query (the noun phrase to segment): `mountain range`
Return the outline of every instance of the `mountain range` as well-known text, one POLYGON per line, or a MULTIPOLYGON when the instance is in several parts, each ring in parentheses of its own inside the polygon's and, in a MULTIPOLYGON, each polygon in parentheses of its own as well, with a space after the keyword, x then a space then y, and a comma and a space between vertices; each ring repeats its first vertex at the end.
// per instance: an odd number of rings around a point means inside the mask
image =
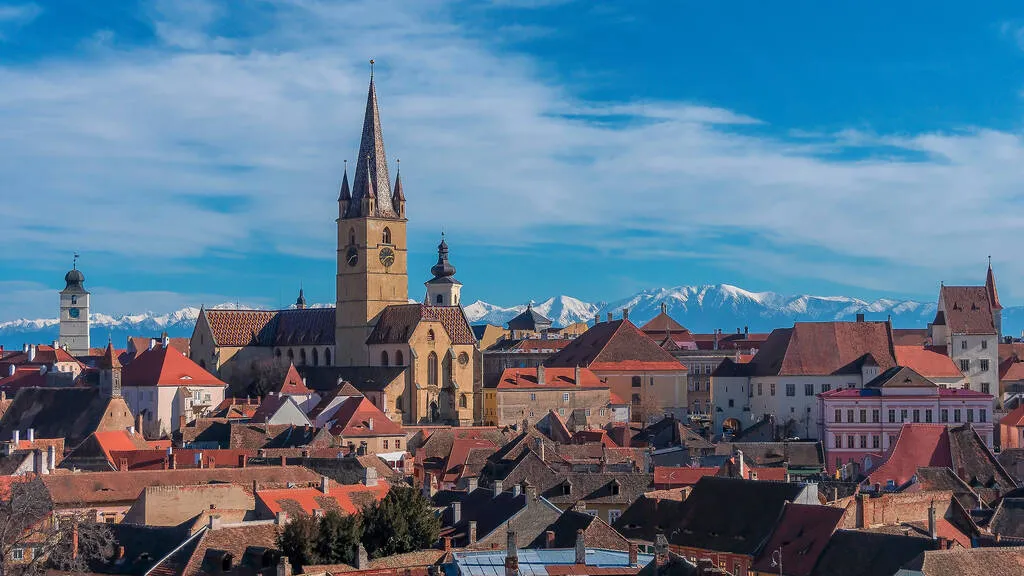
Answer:
MULTIPOLYGON (((610 312, 618 319, 624 308, 628 308, 631 321, 640 325, 657 315, 663 303, 671 316, 691 331, 709 333, 719 328, 728 332, 746 328, 754 332, 768 332, 774 328, 790 326, 795 321, 853 320, 859 312, 869 320, 883 320, 890 317, 897 328, 925 327, 935 314, 936 303, 907 300, 881 299, 870 301, 844 296, 784 295, 771 292, 753 292, 726 284, 695 286, 682 286, 644 290, 625 298, 606 302, 586 302, 565 294, 532 303, 535 310, 551 319, 555 325, 562 326, 581 321, 592 321, 596 314, 604 319, 610 312)), ((199 311, 196 307, 188 307, 170 313, 158 314, 150 312, 120 316, 93 314, 91 334, 93 345, 102 346, 110 336, 117 346, 123 346, 128 336, 157 336, 165 330, 171 337, 190 336, 199 311)), ((58 321, 54 318, 32 320, 26 319, 0 322, 0 346, 19 347, 24 343, 49 343, 58 337, 58 321)), ((467 316, 473 324, 488 323, 502 325, 526 309, 527 304, 504 307, 477 300, 464 308, 467 316)), ((1024 324, 1024 306, 1004 308, 1003 334, 1020 334, 1024 324)), ((212 308, 235 308, 236 304, 223 304, 212 308)))

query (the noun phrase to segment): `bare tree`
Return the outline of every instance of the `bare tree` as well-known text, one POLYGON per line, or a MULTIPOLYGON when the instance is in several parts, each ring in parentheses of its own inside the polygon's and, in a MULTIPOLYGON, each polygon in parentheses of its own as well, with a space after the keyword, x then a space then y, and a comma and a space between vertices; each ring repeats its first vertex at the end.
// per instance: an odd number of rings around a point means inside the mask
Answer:
POLYGON ((24 575, 41 574, 47 568, 77 572, 88 572, 88 562, 111 558, 116 544, 109 526, 94 522, 96 511, 56 512, 45 484, 38 478, 17 479, 10 483, 6 493, 0 499, 0 576, 11 574, 24 575))
POLYGON ((264 397, 269 391, 283 382, 288 370, 288 365, 279 361, 272 359, 262 359, 253 361, 251 368, 250 383, 245 392, 257 397, 264 397))

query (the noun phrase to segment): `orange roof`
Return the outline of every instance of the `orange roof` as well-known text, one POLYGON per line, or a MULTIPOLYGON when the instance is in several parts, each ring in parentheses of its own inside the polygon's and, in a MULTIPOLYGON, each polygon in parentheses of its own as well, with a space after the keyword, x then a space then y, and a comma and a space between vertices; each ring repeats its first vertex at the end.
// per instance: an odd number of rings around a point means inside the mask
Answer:
POLYGON ((1017 381, 1024 380, 1024 362, 1014 362, 1010 364, 1001 377, 1002 380, 1007 381, 1017 381))
MULTIPOLYGON (((508 368, 504 370, 499 381, 497 388, 504 390, 529 389, 571 389, 576 387, 575 376, 575 368, 544 368, 544 384, 538 383, 538 370, 535 366, 531 368, 508 368)), ((599 377, 587 368, 579 368, 580 378, 579 386, 585 388, 609 388, 608 384, 601 381, 599 377)))
POLYGON ((620 396, 613 392, 609 392, 609 405, 625 405, 627 404, 620 396))
POLYGON ((309 395, 313 394, 313 390, 309 389, 295 368, 294 364, 289 364, 289 368, 280 386, 275 390, 278 394, 283 396, 290 395, 309 395))
POLYGON ((917 346, 910 346, 896 345, 895 350, 896 360, 898 365, 910 368, 919 374, 928 378, 945 377, 962 377, 962 373, 950 357, 938 352, 933 347, 917 346))
POLYGON ((405 433, 401 426, 393 422, 368 399, 363 396, 353 396, 344 401, 335 414, 335 426, 331 429, 331 433, 342 438, 355 437, 368 437, 398 435, 404 435, 405 433))
POLYGON ((719 467, 679 467, 657 466, 654 469, 654 482, 656 485, 681 486, 690 486, 694 485, 702 478, 706 476, 716 476, 719 470, 719 467))
POLYGON ((126 430, 117 430, 113 431, 97 431, 92 434, 107 458, 108 462, 115 463, 112 452, 134 451, 147 447, 147 444, 140 434, 132 435, 126 430))
POLYGON ((351 514, 359 512, 363 506, 372 500, 379 501, 383 499, 391 488, 387 480, 378 480, 375 486, 368 487, 362 484, 345 485, 330 481, 327 495, 316 487, 258 490, 256 494, 257 499, 264 504, 271 513, 275 514, 282 511, 294 512, 296 508, 301 509, 305 514, 312 515, 317 509, 325 511, 335 509, 351 514))
POLYGON ((890 479, 898 486, 904 484, 917 473, 917 467, 953 467, 948 428, 941 424, 904 424, 895 442, 890 448, 884 461, 868 474, 868 482, 885 485, 890 479))
POLYGON ((226 387, 227 385, 173 348, 174 347, 150 349, 144 352, 127 366, 123 369, 123 386, 207 386, 226 387))
POLYGON ((632 360, 623 360, 625 361, 607 362, 594 362, 588 367, 595 371, 613 371, 666 372, 685 372, 688 370, 686 366, 677 361, 672 362, 632 360))
POLYGON ((1003 425, 1013 427, 1024 427, 1024 404, 1022 404, 1009 413, 1000 420, 1000 424, 1003 425))

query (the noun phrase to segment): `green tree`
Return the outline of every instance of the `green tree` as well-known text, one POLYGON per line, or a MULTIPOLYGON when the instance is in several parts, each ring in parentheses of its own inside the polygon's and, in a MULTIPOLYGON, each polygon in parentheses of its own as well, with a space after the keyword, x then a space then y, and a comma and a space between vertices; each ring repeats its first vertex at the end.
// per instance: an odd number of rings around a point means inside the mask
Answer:
POLYGON ((279 546, 284 554, 288 557, 295 570, 302 566, 340 563, 351 564, 355 561, 356 548, 362 536, 361 516, 357 515, 345 515, 337 511, 330 511, 320 518, 305 515, 299 516, 286 524, 279 537, 279 546))
POLYGON ((362 510, 363 522, 363 532, 362 541, 370 557, 376 558, 428 548, 437 541, 440 531, 440 519, 434 511, 429 500, 413 487, 393 487, 381 501, 369 504, 362 510))
POLYGON ((284 555, 288 557, 294 569, 298 571, 302 566, 319 564, 319 557, 315 546, 318 540, 318 519, 311 516, 301 515, 289 521, 285 525, 278 538, 278 544, 284 555))

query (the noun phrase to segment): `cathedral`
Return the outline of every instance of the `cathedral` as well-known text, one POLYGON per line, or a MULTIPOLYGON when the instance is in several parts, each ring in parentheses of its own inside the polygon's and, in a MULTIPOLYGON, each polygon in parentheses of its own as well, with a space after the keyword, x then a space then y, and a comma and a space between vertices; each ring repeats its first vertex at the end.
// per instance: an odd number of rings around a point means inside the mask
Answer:
POLYGON ((351 184, 346 164, 338 198, 336 308, 307 308, 301 291, 295 306, 284 310, 201 310, 191 341, 191 358, 239 390, 258 378, 268 362, 294 365, 311 386, 324 392, 337 387, 340 380, 351 383, 391 419, 404 424, 441 423, 469 425, 474 423, 474 398, 480 382, 475 369, 480 364, 477 343, 460 303, 460 285, 443 234, 422 302, 416 304, 409 299, 406 201, 400 172, 390 181, 374 81, 371 73, 358 158, 351 184))
POLYGON ((408 296, 408 265, 406 199, 399 170, 391 187, 374 81, 371 74, 358 158, 351 186, 345 169, 338 201, 337 238, 337 288, 335 326, 336 363, 342 367, 404 367, 404 390, 383 400, 387 408, 402 414, 404 423, 443 422, 473 423, 476 341, 459 302, 461 283, 454 277, 455 269, 448 259, 448 246, 442 235, 437 263, 431 270, 433 277, 426 282, 426 295, 422 303, 410 303, 408 296))

